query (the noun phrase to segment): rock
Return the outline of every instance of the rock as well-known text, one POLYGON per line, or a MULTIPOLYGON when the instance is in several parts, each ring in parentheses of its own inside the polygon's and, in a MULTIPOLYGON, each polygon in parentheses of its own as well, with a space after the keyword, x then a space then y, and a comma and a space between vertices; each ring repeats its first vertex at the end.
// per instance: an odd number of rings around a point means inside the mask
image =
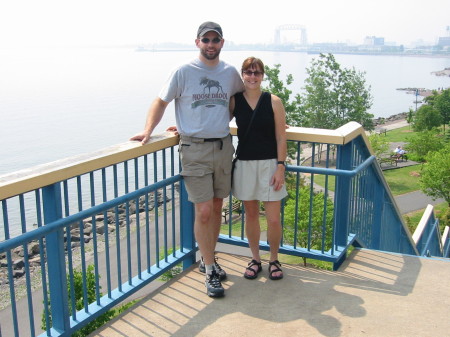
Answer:
POLYGON ((29 261, 30 265, 33 266, 40 266, 41 264, 41 260, 40 256, 38 256, 31 258, 29 261))
POLYGON ((24 265, 24 260, 22 259, 18 259, 13 261, 13 269, 18 269, 23 268, 25 264, 24 265))
POLYGON ((14 270, 13 273, 13 277, 16 278, 22 277, 25 273, 25 270, 23 269, 19 269, 21 270, 14 270))
POLYGON ((28 254, 31 256, 33 256, 40 253, 40 247, 39 242, 33 242, 28 245, 28 254))

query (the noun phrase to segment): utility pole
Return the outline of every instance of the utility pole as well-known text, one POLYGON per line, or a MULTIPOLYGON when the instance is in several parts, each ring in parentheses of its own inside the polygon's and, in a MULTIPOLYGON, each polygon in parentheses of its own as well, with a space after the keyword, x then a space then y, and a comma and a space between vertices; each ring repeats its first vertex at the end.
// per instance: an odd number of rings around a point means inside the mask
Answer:
POLYGON ((418 97, 418 90, 416 87, 416 91, 415 96, 416 96, 415 103, 416 104, 415 111, 417 112, 418 97))

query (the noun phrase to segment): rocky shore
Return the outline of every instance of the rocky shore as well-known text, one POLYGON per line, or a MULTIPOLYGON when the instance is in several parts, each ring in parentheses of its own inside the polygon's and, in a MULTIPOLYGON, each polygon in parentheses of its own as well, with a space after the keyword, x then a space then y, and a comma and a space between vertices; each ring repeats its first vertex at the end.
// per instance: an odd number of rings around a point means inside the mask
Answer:
POLYGON ((408 113, 404 112, 405 113, 400 113, 386 118, 384 117, 379 117, 373 120, 374 125, 376 128, 383 125, 387 125, 393 123, 406 120, 407 118, 408 113))
POLYGON ((439 76, 450 77, 450 68, 446 68, 443 70, 439 71, 435 71, 430 74, 432 74, 436 76, 439 76))

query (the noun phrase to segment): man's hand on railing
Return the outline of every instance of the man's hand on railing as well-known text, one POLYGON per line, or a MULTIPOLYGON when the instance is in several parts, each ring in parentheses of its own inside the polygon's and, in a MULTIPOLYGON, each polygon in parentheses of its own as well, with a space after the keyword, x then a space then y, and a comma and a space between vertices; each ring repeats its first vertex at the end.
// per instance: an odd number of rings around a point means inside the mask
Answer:
POLYGON ((175 126, 171 126, 167 128, 166 131, 170 132, 174 132, 175 135, 178 135, 179 134, 177 130, 177 127, 175 126))
POLYGON ((129 139, 131 141, 140 141, 142 145, 145 145, 148 141, 150 139, 150 135, 148 133, 144 132, 137 134, 129 139))

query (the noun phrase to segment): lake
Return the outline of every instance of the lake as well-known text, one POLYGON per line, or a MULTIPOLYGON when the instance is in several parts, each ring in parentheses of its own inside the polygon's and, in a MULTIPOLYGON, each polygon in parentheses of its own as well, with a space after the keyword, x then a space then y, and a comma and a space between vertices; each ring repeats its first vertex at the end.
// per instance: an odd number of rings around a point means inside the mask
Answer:
MULTIPOLYGON (((0 175, 67 157, 96 150, 127 141, 130 136, 142 130, 149 104, 157 95, 170 70, 177 65, 196 57, 198 51, 156 52, 138 52, 133 48, 65 48, 35 49, 0 49, 0 156, 0 175)), ((374 101, 370 112, 376 117, 388 117, 415 107, 415 96, 395 89, 409 87, 433 89, 450 87, 450 78, 438 77, 430 73, 450 66, 450 58, 356 55, 335 54, 336 60, 344 67, 365 72, 366 83, 370 85, 374 101)), ((292 74, 295 80, 291 88, 295 94, 301 91, 306 74, 305 68, 310 66, 311 59, 319 56, 299 52, 247 51, 227 51, 225 46, 220 57, 239 68, 242 61, 249 56, 259 57, 269 66, 281 63, 281 79, 285 80, 286 74, 292 74)), ((155 132, 163 132, 168 125, 174 125, 173 104, 170 104, 163 119, 155 132)))

